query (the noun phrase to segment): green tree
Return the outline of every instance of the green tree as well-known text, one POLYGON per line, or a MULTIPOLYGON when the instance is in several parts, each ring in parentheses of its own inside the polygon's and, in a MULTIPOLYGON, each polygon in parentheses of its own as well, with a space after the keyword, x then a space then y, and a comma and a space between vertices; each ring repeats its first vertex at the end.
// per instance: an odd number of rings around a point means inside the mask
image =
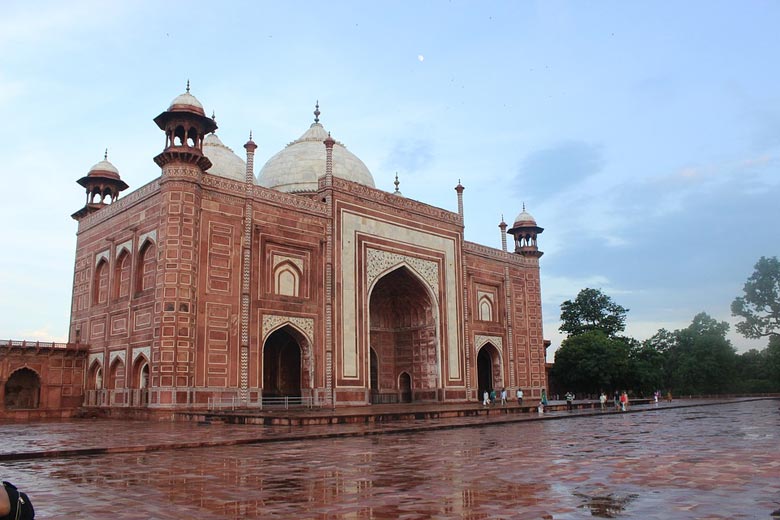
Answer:
POLYGON ((780 262, 777 257, 766 258, 762 256, 755 265, 753 274, 749 277, 743 288, 744 296, 738 297, 731 304, 732 315, 744 318, 744 320, 736 325, 737 331, 749 338, 757 338, 780 335, 780 262))
POLYGON ((629 374, 629 342, 624 338, 610 338, 602 330, 591 330, 578 335, 570 336, 561 343, 561 347, 555 352, 555 362, 553 366, 553 375, 560 388, 580 393, 596 393, 603 390, 626 388, 629 374))
POLYGON ((614 337, 624 331, 626 315, 629 310, 613 302, 611 298, 597 289, 586 288, 580 291, 574 301, 568 300, 561 304, 561 318, 562 324, 558 329, 572 337, 592 331, 602 331, 607 337, 614 337))
POLYGON ((726 336, 729 326, 727 322, 719 322, 705 313, 698 313, 688 327, 675 332, 675 344, 666 352, 669 357, 667 361, 667 382, 677 393, 690 394, 712 394, 729 392, 733 390, 736 355, 735 350, 726 336))
POLYGON ((630 383, 628 386, 636 392, 645 395, 650 395, 653 391, 665 388, 664 381, 665 353, 658 345, 653 343, 650 339, 640 343, 632 339, 631 347, 629 353, 629 363, 630 383))

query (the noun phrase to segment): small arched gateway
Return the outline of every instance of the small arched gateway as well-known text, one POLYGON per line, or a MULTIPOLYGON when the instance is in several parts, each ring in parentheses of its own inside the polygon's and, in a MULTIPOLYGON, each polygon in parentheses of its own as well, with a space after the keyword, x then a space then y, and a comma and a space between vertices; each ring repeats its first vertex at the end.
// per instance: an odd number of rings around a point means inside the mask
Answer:
POLYGON ((40 378, 36 372, 28 368, 21 368, 13 373, 9 378, 5 385, 4 400, 4 405, 6 409, 34 409, 38 408, 40 401, 40 394, 41 382, 40 378))
POLYGON ((309 374, 306 368, 308 342, 303 334, 290 325, 285 325, 271 333, 265 341, 263 349, 263 397, 301 397, 306 389, 310 387, 309 374))
POLYGON ((485 343, 479 350, 477 357, 478 394, 481 400, 483 392, 493 390, 498 390, 503 386, 501 375, 501 361, 499 352, 494 345, 490 343, 485 343))

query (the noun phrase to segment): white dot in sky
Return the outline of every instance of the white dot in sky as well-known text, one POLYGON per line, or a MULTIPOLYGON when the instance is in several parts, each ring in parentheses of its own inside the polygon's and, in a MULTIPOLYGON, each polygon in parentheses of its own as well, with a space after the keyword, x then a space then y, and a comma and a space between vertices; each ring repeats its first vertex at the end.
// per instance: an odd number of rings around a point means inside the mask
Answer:
POLYGON ((424 55, 421 54, 417 56, 418 61, 423 62, 425 58, 424 55))

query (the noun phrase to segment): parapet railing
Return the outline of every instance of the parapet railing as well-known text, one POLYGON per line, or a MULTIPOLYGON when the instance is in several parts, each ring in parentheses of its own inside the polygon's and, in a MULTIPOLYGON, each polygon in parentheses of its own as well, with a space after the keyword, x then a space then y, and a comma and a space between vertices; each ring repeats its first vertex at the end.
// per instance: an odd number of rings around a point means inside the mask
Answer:
POLYGON ((272 409, 309 408, 320 407, 327 403, 323 401, 317 401, 312 397, 287 396, 277 397, 261 397, 255 400, 243 399, 235 397, 228 397, 218 398, 210 397, 208 400, 208 410, 215 410, 258 409, 272 409))
POLYGON ((17 340, 8 340, 2 339, 0 342, 0 347, 40 348, 67 349, 84 349, 88 348, 88 345, 81 343, 48 342, 39 341, 17 340))

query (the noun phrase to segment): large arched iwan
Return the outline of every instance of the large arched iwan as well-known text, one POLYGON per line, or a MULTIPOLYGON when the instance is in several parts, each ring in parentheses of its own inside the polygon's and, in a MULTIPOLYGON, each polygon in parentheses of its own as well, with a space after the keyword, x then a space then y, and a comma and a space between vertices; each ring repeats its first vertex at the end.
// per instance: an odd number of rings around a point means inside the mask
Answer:
POLYGON ((431 401, 437 399, 437 388, 439 384, 437 316, 435 301, 425 283, 406 266, 400 266, 378 279, 371 290, 369 301, 370 333, 370 346, 376 354, 374 362, 377 369, 377 388, 372 391, 372 401, 385 403, 398 402, 404 399, 431 401), (402 374, 406 374, 402 381, 411 383, 410 397, 400 384, 402 374))

